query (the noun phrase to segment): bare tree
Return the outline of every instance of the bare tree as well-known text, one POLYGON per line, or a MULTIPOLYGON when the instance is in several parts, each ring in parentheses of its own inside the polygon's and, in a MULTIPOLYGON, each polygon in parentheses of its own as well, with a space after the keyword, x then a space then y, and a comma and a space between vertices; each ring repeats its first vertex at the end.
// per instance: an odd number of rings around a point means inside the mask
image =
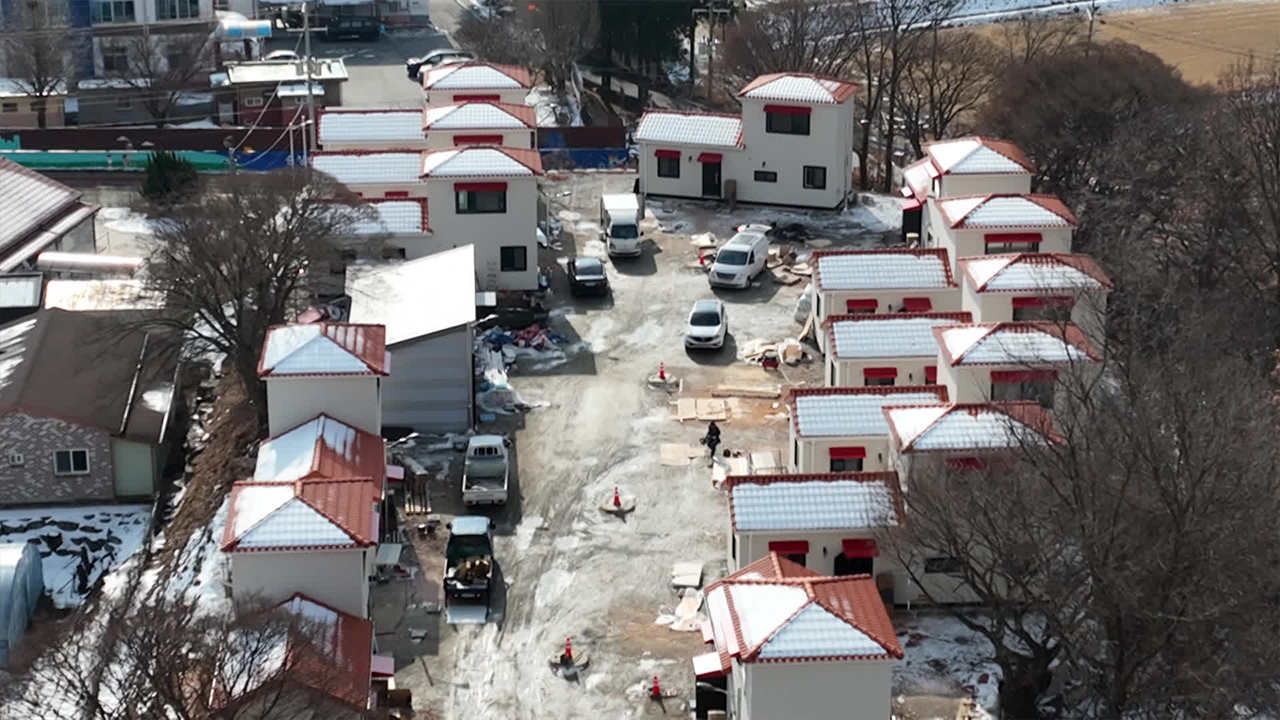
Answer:
POLYGON ((122 36, 115 41, 115 46, 124 48, 124 67, 112 74, 126 85, 137 91, 141 103, 159 127, 163 127, 166 121, 177 113, 180 102, 185 95, 208 85, 200 82, 212 69, 214 44, 213 25, 195 31, 164 35, 145 33, 122 36))
POLYGON ((473 13, 464 13, 455 36, 461 46, 473 51, 480 57, 492 62, 521 65, 530 57, 529 38, 521 30, 520 25, 495 14, 473 13))
POLYGON ((945 138, 955 132, 957 123, 971 115, 984 99, 995 81, 998 52, 993 43, 978 33, 959 29, 942 32, 935 26, 916 60, 904 74, 900 105, 903 130, 917 156, 922 156, 924 142, 945 138))
POLYGON ((740 14, 736 23, 727 29, 724 56, 727 79, 735 87, 740 87, 758 75, 781 72, 798 72, 841 77, 850 71, 858 47, 855 34, 859 28, 857 4, 848 3, 818 3, 805 0, 786 0, 782 2, 765 4, 740 14))
POLYGON ((1006 62, 1012 65, 1022 65, 1061 53, 1084 39, 1086 29, 1077 15, 1052 15, 1044 13, 1028 13, 1011 20, 999 23, 996 43, 1004 52, 1006 62))
POLYGON ((517 8, 517 15, 529 40, 533 61, 542 71, 544 78, 559 97, 566 97, 569 85, 574 83, 574 66, 595 48, 600 26, 597 0, 554 0, 549 2, 535 2, 522 9, 517 8))
POLYGON ((47 97, 65 94, 71 70, 69 42, 72 35, 67 23, 65 6, 33 0, 16 0, 5 7, 4 25, 0 30, 0 52, 7 77, 32 99, 38 127, 47 127, 47 97))

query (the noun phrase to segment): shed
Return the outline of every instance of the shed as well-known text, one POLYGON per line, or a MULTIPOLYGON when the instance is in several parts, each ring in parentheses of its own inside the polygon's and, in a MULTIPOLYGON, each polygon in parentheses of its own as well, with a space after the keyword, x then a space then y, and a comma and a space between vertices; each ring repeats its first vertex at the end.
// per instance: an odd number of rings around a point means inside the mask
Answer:
POLYGON ((18 648, 33 613, 44 590, 42 564, 37 544, 32 543, 9 543, 0 545, 0 668, 7 666, 10 653, 18 648))

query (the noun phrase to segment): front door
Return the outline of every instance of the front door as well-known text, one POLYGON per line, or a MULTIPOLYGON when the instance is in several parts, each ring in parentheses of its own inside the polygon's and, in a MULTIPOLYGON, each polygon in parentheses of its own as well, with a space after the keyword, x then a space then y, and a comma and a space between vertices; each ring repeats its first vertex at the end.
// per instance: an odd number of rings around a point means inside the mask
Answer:
POLYGON ((704 162, 702 165, 702 195, 705 197, 712 197, 719 198, 721 195, 721 162, 704 162))

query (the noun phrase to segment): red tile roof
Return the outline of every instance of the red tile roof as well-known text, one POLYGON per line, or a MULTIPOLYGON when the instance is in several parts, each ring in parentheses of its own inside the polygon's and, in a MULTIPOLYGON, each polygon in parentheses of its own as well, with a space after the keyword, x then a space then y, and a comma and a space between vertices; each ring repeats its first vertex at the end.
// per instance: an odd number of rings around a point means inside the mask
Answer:
MULTIPOLYGON (((232 487, 221 547, 224 552, 328 550, 342 548, 375 546, 378 541, 378 512, 374 504, 381 498, 381 483, 367 478, 336 480, 318 479, 297 481, 293 485, 291 497, 257 514, 262 515, 253 524, 241 527, 237 520, 240 513, 246 511, 245 504, 254 502, 245 499, 245 495, 259 488, 280 488, 281 483, 235 482, 232 487), (272 527, 273 533, 282 536, 269 544, 246 547, 241 544, 244 537, 255 529, 267 527, 275 515, 292 502, 301 502, 320 515, 324 521, 317 520, 330 533, 330 526, 344 534, 351 542, 342 544, 308 542, 308 533, 316 530, 312 527, 285 520, 280 528, 272 527)), ((273 497, 273 502, 281 498, 273 497)))
POLYGON ((900 248, 846 249, 832 249, 814 250, 810 255, 809 265, 814 269, 814 276, 817 287, 822 290, 820 267, 818 259, 822 257, 841 256, 900 255, 910 255, 919 257, 936 256, 941 262, 948 286, 955 287, 956 285, 951 269, 948 252, 945 248, 900 248))
POLYGON ((830 315, 821 322, 821 327, 828 327, 837 322, 891 321, 904 319, 919 318, 949 319, 964 323, 971 323, 972 319, 971 313, 967 311, 959 312, 933 312, 911 313, 894 312, 890 313, 859 313, 830 315))
MULTIPOLYGON (((966 219, 993 199, 1006 198, 1020 198, 1039 206, 1063 219, 1068 226, 1074 227, 1078 225, 1078 220, 1059 198, 1051 195, 1007 193, 1005 194, 991 194, 983 196, 963 196, 947 197, 937 201, 936 205, 942 218, 953 228, 966 229, 966 219), (981 197, 981 201, 959 217, 952 217, 947 213, 946 205, 955 201, 981 197)), ((996 229, 1000 227, 1043 227, 1037 224, 1010 223, 1002 226, 982 225, 978 229, 996 229)))
MULTIPOLYGON (((1050 442, 1059 442, 1063 439, 1058 433, 1048 413, 1039 403, 1032 401, 1008 401, 981 403, 952 403, 946 406, 914 405, 893 406, 884 408, 893 444, 900 448, 901 452, 922 452, 915 447, 915 443, 948 416, 957 413, 967 413, 975 417, 985 413, 1001 414, 1040 434, 1050 442), (893 421, 891 411, 907 408, 926 408, 937 407, 944 410, 928 426, 921 428, 910 437, 904 439, 893 421)), ((997 455, 1008 450, 1000 448, 974 448, 988 454, 997 455)), ((954 452, 955 448, 944 448, 936 452, 954 452)))
POLYGON ((264 483, 319 479, 341 480, 354 479, 371 479, 376 481, 386 476, 385 441, 380 437, 323 414, 265 441, 260 447, 254 481, 264 483), (293 442, 295 433, 305 433, 306 449, 306 454, 290 453, 302 449, 302 444, 293 442), (299 474, 298 461, 306 462, 305 474, 299 474), (286 477, 278 474, 285 470, 289 471, 286 477), (335 433, 342 437, 334 438, 335 433))
MULTIPOLYGON (((491 101, 464 101, 453 104, 460 108, 471 105, 490 105, 511 115, 525 124, 528 128, 537 128, 536 107, 491 101)), ((431 124, 426 121, 426 115, 436 107, 428 107, 423 109, 423 121, 424 129, 431 129, 431 124)))
MULTIPOLYGON (((860 86, 858 84, 826 76, 808 73, 790 72, 764 74, 755 78, 738 92, 738 97, 744 97, 750 92, 778 80, 791 77, 798 78, 807 78, 821 83, 826 91, 831 94, 834 103, 842 103, 854 95, 860 86)), ((791 98, 785 97, 771 98, 760 97, 756 99, 774 99, 795 101, 791 98)))
MULTIPOLYGON (((929 148, 935 145, 967 140, 972 140, 1023 167, 1028 173, 1035 173, 1036 169, 1034 164, 1027 156, 1020 147, 1010 141, 974 135, 930 142, 925 144, 924 149, 929 156, 929 148)), ((948 174, 948 170, 944 170, 935 164, 941 174, 948 174)))
POLYGON ((274 352, 273 342, 281 342, 285 336, 296 332, 298 327, 319 328, 319 335, 329 339, 342 350, 361 361, 366 369, 360 372, 328 372, 318 365, 313 372, 287 374, 326 375, 389 375, 385 325, 338 323, 314 323, 302 326, 291 325, 274 326, 268 329, 258 367, 258 377, 272 376, 277 365, 288 358, 291 353, 303 346, 281 347, 278 352, 274 352))
MULTIPOLYGON (((986 287, 1010 267, 1017 265, 1061 265, 1075 269, 1099 282, 1104 288, 1113 289, 1115 285, 1097 261, 1088 255, 1069 253, 1007 253, 958 258, 958 262, 976 292, 991 292, 986 287), (980 281, 970 270, 970 263, 976 261, 988 261, 1008 258, 1008 264, 990 276, 980 281)), ((1003 290, 1002 292, 1027 292, 1024 288, 1003 290)))
MULTIPOLYGON (((940 352, 944 361, 950 365, 1005 364, 1003 363, 975 363, 966 361, 966 356, 969 352, 992 336, 1005 333, 1018 334, 1043 333, 1059 340, 1064 344, 1073 346, 1082 352, 1093 362, 1101 361, 1101 357, 1084 333, 1075 325, 1050 322, 1012 321, 1008 322, 974 323, 937 328, 933 329, 934 336, 938 339, 940 352), (963 330, 970 328, 986 329, 984 333, 977 337, 960 352, 954 352, 942 338, 945 333, 959 329, 963 330)), ((1055 362, 1051 359, 1044 359, 1045 364, 1055 362)))
MULTIPOLYGON (((864 483, 883 483, 893 496, 897 522, 899 526, 903 525, 905 516, 900 483, 897 471, 863 471, 859 472, 798 473, 786 473, 755 475, 733 475, 726 477, 723 488, 728 491, 737 486, 748 485, 800 484, 814 482, 850 481, 864 483)), ((735 510, 734 493, 728 492, 729 510, 732 527, 737 528, 735 510)), ((781 560, 798 568, 802 567, 785 559, 781 560)), ((763 558, 759 563, 770 558, 763 558)))
MULTIPOLYGON (((493 69, 517 82, 523 88, 533 88, 531 73, 525 68, 513 65, 476 61, 474 62, 455 63, 434 69, 450 69, 452 72, 439 74, 438 79, 443 79, 449 77, 459 70, 472 67, 488 67, 493 69)), ((448 92, 464 91, 469 89, 504 90, 509 88, 496 88, 486 85, 482 85, 474 88, 460 87, 451 87, 444 90, 448 92)), ((431 73, 429 71, 423 73, 423 85, 425 89, 430 90, 426 83, 431 73)))

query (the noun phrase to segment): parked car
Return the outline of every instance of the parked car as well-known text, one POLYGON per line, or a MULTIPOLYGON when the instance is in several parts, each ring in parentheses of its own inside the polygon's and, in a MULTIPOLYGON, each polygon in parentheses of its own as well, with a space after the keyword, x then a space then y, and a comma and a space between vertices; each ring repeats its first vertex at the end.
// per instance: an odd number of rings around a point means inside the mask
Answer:
POLYGON ((717 349, 723 347, 727 334, 728 321, 724 303, 713 299, 706 299, 695 302, 688 318, 685 339, 685 348, 696 349, 717 349))
POLYGON ((643 207, 640 197, 634 194, 604 194, 600 202, 600 240, 605 243, 609 255, 638 256, 642 253, 640 224, 644 214, 643 207))
POLYGON ((708 275, 709 283, 713 286, 722 286, 738 288, 746 288, 750 286, 751 280, 765 270, 768 255, 769 241, 765 233, 755 229, 748 229, 736 233, 717 253, 708 275))
POLYGON ((495 524, 485 516, 458 516, 447 526, 450 531, 445 550, 446 560, 443 578, 446 622, 450 624, 482 624, 488 621, 490 606, 490 593, 494 562, 491 532, 495 524))
POLYGON ((478 504, 506 505, 508 497, 509 468, 506 438, 498 435, 476 435, 469 438, 464 465, 462 483, 463 503, 469 507, 478 504))
POLYGON ((276 50, 267 54, 263 59, 266 60, 288 60, 295 61, 301 59, 297 52, 290 50, 276 50))
POLYGON ((599 258, 581 257, 568 262, 567 271, 570 284, 570 291, 573 296, 589 294, 607 295, 609 291, 608 281, 605 272, 603 263, 599 258))
POLYGON ((406 60, 406 66, 407 74, 410 79, 418 79, 422 68, 433 68, 456 63, 472 61, 477 58, 474 54, 466 51, 449 48, 444 48, 431 51, 420 57, 414 57, 406 60))
POLYGON ((375 20, 370 18, 352 17, 331 20, 326 26, 323 38, 330 41, 343 39, 376 40, 381 36, 382 26, 375 20))

